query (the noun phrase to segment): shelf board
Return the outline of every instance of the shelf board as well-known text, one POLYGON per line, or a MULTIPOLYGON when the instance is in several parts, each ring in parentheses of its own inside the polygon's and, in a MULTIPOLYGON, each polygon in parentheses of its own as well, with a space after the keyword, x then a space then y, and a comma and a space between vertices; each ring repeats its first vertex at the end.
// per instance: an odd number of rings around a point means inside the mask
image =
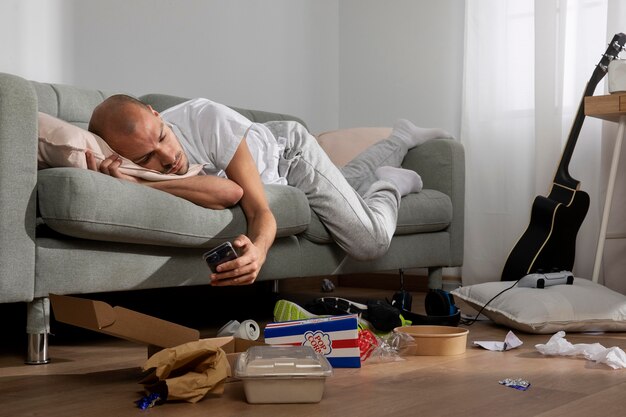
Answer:
POLYGON ((598 96, 589 96, 584 98, 584 103, 585 115, 619 123, 620 116, 626 116, 626 92, 608 95, 598 96))

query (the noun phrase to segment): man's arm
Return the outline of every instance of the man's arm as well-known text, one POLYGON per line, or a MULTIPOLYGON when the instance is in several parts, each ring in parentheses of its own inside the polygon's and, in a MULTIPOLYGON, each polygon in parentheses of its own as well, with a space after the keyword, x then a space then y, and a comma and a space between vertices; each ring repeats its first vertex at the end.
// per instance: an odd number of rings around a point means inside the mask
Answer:
POLYGON ((101 172, 119 179, 123 179, 128 181, 142 184, 171 194, 185 199, 198 205, 206 208, 217 209, 223 209, 237 204, 242 197, 243 191, 241 187, 231 180, 214 176, 202 175, 172 180, 160 181, 146 181, 139 178, 123 174, 118 170, 121 164, 121 160, 117 155, 113 155, 103 161, 100 165, 99 171, 96 162, 92 154, 88 150, 86 154, 87 165, 90 170, 101 172))
POLYGON ((243 189, 231 180, 210 175, 204 175, 165 181, 151 181, 141 182, 145 185, 171 194, 185 199, 205 208, 216 209, 224 209, 233 206, 239 202, 243 194, 243 189))
POLYGON ((243 196, 239 202, 247 218, 248 230, 248 236, 240 235, 233 243, 235 247, 240 249, 241 256, 235 260, 224 263, 217 267, 218 273, 211 276, 213 285, 232 285, 251 284, 256 279, 265 260, 268 252, 274 240, 276 232, 276 221, 269 207, 262 182, 258 173, 258 169, 248 148, 245 140, 242 140, 226 170, 226 175, 243 189, 243 196))

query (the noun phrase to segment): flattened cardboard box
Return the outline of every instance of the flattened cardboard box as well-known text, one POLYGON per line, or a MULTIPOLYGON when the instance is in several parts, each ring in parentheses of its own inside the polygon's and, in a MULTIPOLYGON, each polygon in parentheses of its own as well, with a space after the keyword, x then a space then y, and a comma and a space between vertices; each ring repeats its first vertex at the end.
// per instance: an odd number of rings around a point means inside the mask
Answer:
MULTIPOLYGON (((113 307, 104 302, 63 295, 50 294, 49 298, 57 321, 117 337, 136 343, 148 345, 148 356, 163 348, 174 347, 189 342, 199 340, 200 334, 198 330, 190 328, 118 306, 113 307)), ((261 342, 239 339, 230 336, 209 339, 214 341, 216 347, 221 347, 225 352, 232 369, 239 353, 245 351, 251 346, 265 344, 261 342)))

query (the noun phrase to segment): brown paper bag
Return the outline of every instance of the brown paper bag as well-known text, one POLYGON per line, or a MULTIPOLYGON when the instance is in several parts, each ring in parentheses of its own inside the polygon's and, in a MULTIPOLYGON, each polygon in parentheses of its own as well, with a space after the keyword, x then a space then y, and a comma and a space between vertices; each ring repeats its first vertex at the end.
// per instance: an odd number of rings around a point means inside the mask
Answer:
POLYGON ((225 380, 230 374, 230 367, 225 353, 221 348, 213 346, 206 340, 198 340, 160 351, 148 359, 143 366, 143 371, 151 371, 141 382, 148 391, 162 394, 166 391, 165 398, 170 401, 179 400, 195 403, 199 401, 209 393, 223 394, 225 380))

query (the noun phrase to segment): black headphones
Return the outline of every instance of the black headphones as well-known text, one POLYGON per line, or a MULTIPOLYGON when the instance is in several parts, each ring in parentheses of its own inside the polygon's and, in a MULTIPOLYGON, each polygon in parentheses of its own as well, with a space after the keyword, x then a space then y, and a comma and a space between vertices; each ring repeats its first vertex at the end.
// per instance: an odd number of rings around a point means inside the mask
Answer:
POLYGON ((430 289, 425 298, 425 308, 427 315, 422 315, 411 312, 403 308, 400 311, 404 318, 411 321, 413 325, 430 325, 453 326, 458 326, 461 318, 461 313, 454 301, 454 297, 448 292, 440 289, 430 289))

